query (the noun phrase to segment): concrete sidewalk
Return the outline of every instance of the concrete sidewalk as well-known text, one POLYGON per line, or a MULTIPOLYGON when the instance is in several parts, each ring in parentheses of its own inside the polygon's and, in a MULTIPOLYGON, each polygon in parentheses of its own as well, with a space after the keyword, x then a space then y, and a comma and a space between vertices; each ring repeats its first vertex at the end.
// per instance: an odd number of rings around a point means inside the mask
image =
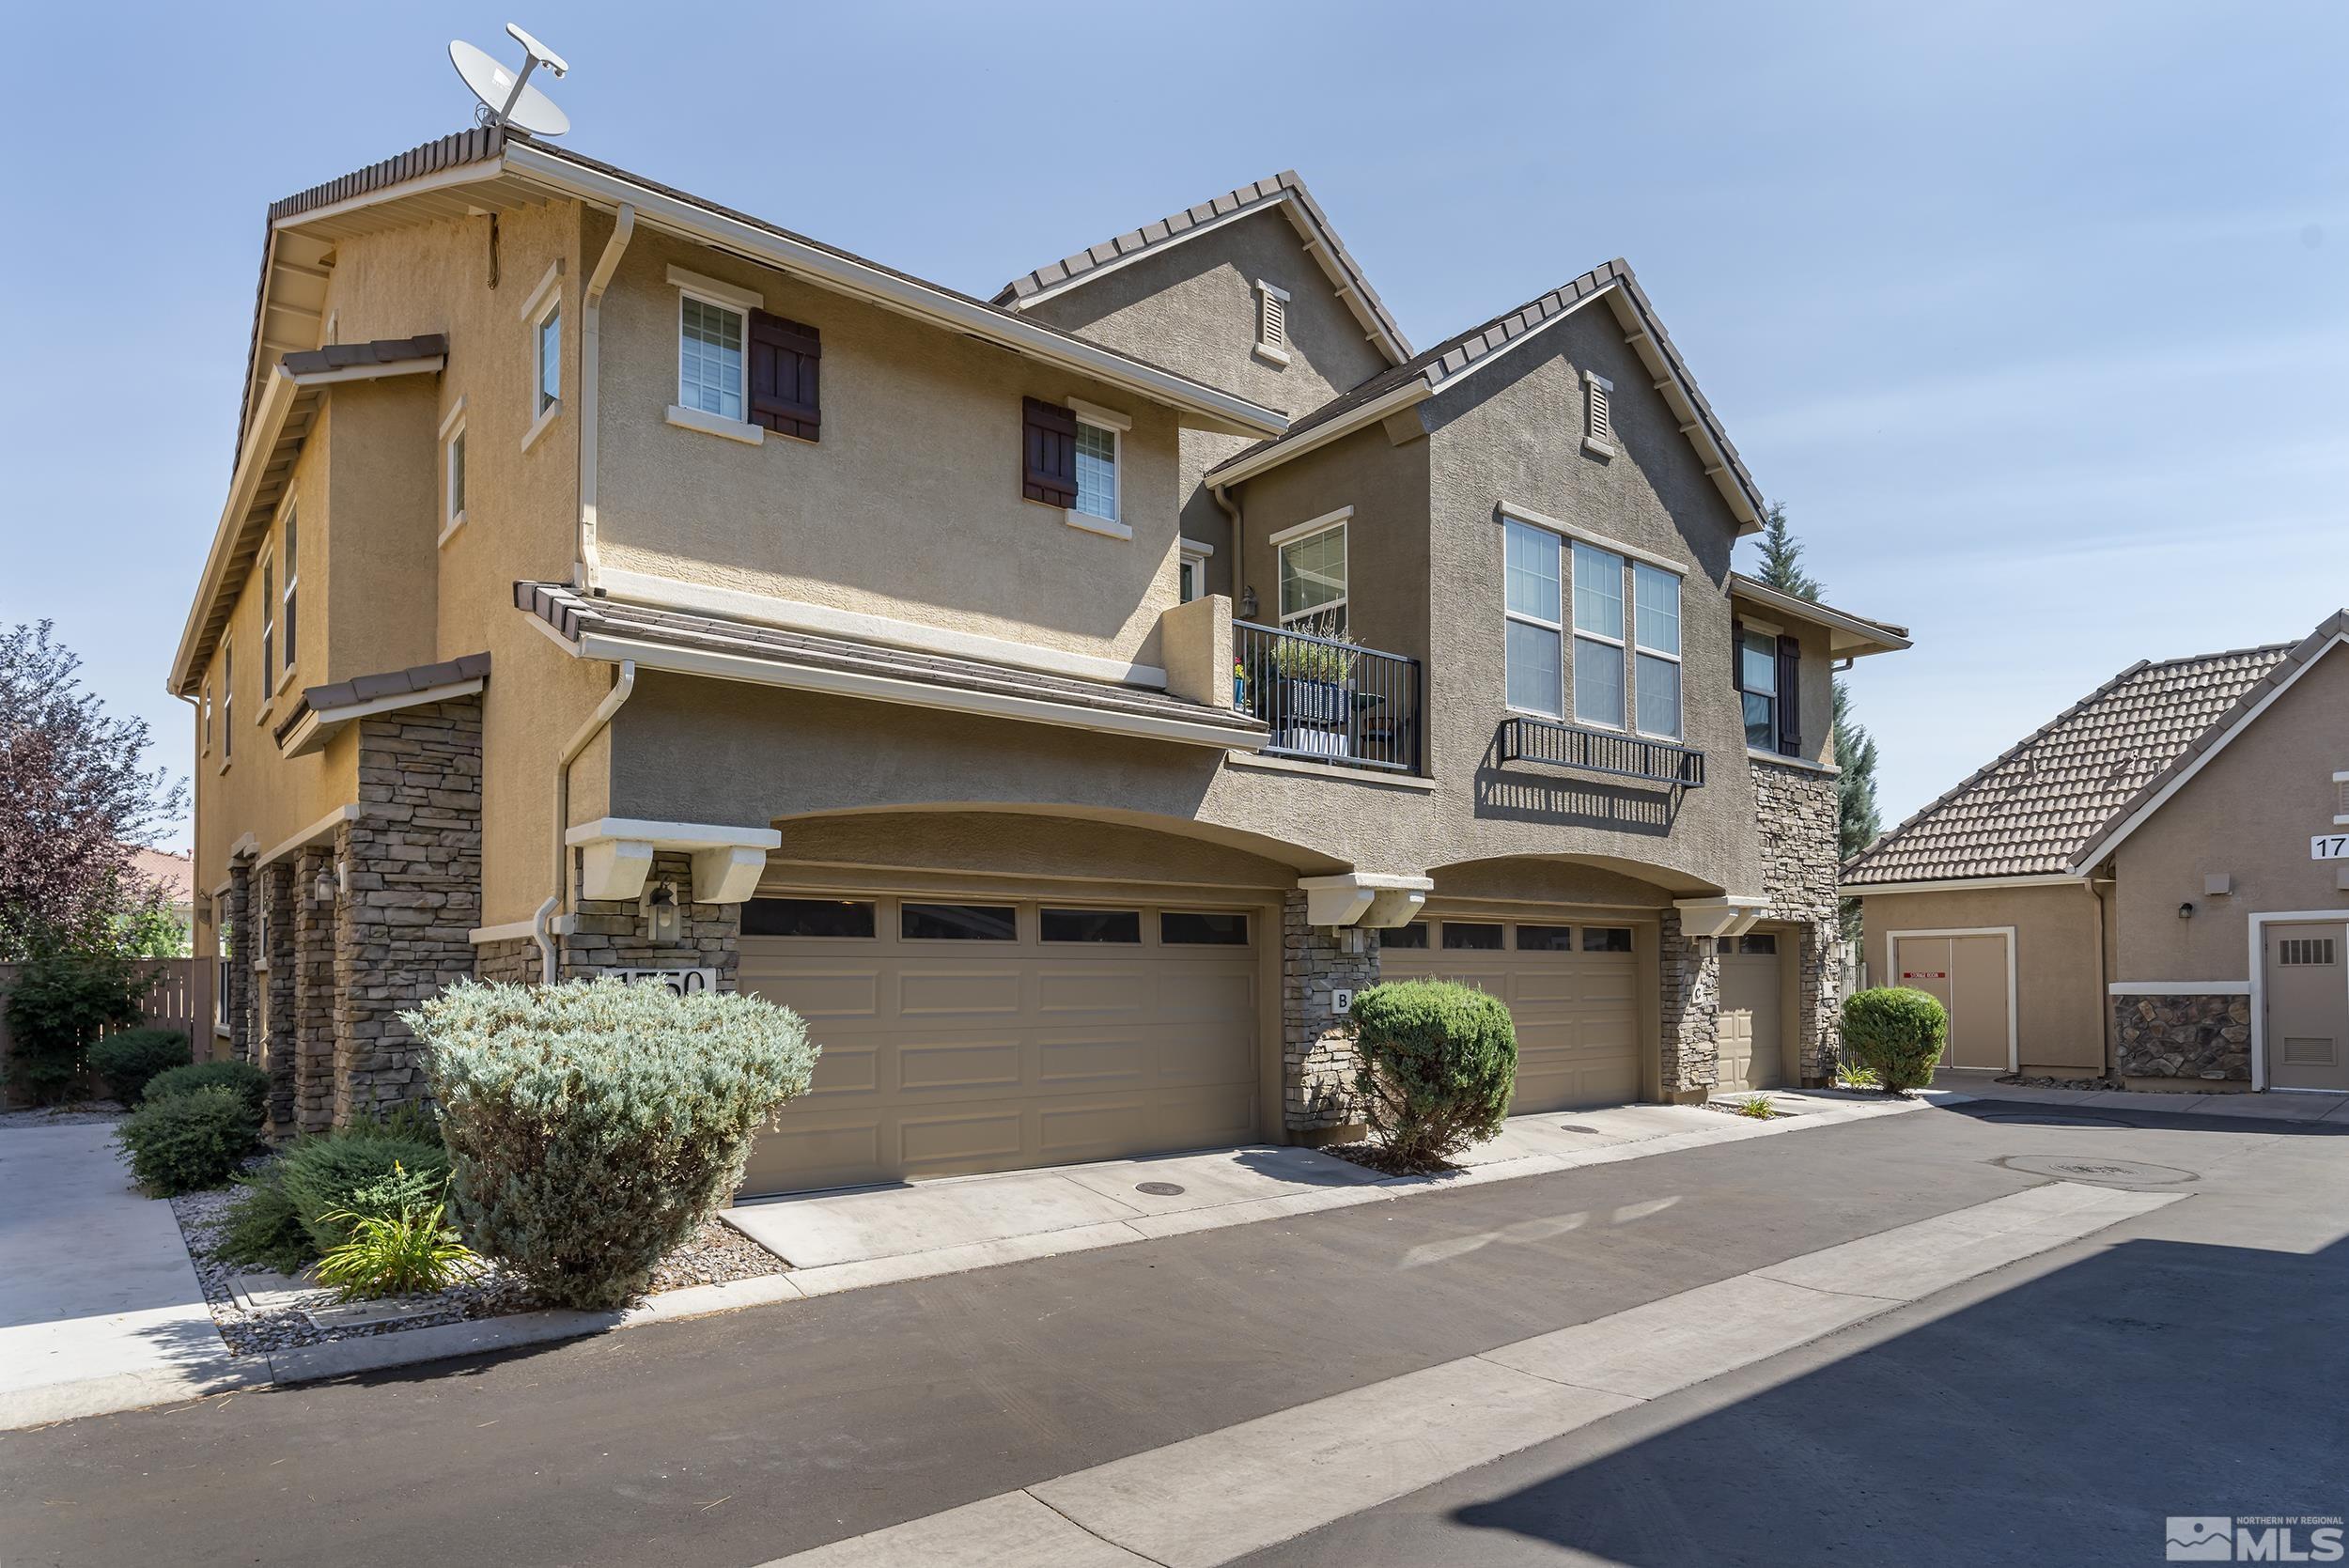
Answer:
POLYGON ((2005 1101, 2077 1110, 2230 1117, 2259 1121, 2349 1126, 2349 1095, 2314 1093, 2190 1093, 2068 1089, 2003 1083, 1991 1077, 1944 1071, 1937 1073, 1933 1088, 1919 1092, 1919 1097, 1934 1104, 1962 1103, 1967 1099, 2005 1101))
POLYGON ((116 1149, 111 1123, 0 1129, 0 1430, 186 1398, 257 1382, 255 1372, 237 1370, 213 1321, 170 1204, 138 1194, 116 1149))

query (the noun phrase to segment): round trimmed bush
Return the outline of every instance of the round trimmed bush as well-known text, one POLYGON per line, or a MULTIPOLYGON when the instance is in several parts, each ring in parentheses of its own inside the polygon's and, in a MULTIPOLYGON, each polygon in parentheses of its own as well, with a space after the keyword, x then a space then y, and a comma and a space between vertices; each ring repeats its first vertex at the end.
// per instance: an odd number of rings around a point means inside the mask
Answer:
POLYGON ((214 1060, 171 1067, 148 1080, 142 1098, 152 1101, 207 1087, 226 1087, 245 1098, 257 1126, 264 1121, 270 1080, 267 1071, 252 1063, 229 1060, 214 1060))
POLYGON ((755 998, 726 993, 677 997, 662 986, 606 979, 552 986, 460 984, 403 1017, 429 1048, 426 1064, 455 1172, 452 1197, 460 1227, 473 1247, 511 1265, 547 1302, 573 1308, 614 1308, 644 1289, 660 1261, 714 1215, 740 1182, 755 1131, 782 1104, 805 1091, 817 1053, 798 1016, 755 998))
POLYGON ((1368 1124, 1398 1163, 1413 1169, 1429 1169, 1498 1132, 1513 1093, 1517 1054, 1513 1021, 1503 1002, 1471 986, 1443 981, 1415 980, 1379 984, 1357 993, 1350 1017, 1359 1056, 1355 1082, 1368 1124))
POLYGON ((92 1070, 105 1081, 114 1097, 127 1107, 138 1104, 151 1079, 169 1070, 189 1065, 193 1061, 188 1036, 179 1031, 141 1027, 102 1037, 90 1048, 88 1060, 92 1070))
POLYGON ((157 1197, 220 1187, 260 1144, 260 1134, 242 1097, 231 1089, 214 1086, 143 1103, 118 1126, 117 1135, 140 1186, 157 1197))
POLYGON ((1879 987, 1855 992, 1843 1004, 1843 1033, 1850 1051, 1874 1071, 1887 1093, 1929 1085, 1947 1041, 1948 1015, 1941 1001, 1926 992, 1908 987, 1879 987))

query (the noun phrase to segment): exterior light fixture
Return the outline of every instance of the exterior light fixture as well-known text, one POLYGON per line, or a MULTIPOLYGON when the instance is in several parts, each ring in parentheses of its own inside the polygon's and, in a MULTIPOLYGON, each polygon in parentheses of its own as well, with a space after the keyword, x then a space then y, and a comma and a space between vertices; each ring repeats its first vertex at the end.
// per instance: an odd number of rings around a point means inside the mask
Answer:
POLYGON ((2182 903, 2178 908, 2178 918, 2182 920, 2189 920, 2195 915, 2195 906, 2191 901, 2182 903))
POLYGON ((1253 621, 1258 613, 1259 606, 1258 595, 1252 585, 1243 587, 1239 607, 1240 619, 1253 621))
POLYGON ((313 894, 315 901, 320 904, 332 904, 337 895, 338 888, 337 879, 333 867, 322 867, 313 884, 313 894))

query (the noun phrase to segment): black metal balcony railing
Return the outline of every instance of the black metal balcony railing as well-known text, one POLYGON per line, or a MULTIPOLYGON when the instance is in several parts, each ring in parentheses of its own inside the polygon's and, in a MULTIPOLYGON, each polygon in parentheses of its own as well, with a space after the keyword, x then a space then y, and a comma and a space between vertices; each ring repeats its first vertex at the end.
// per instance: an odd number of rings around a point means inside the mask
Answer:
POLYGON ((1663 783, 1689 789, 1704 784, 1704 754, 1702 751, 1670 742, 1642 738, 1616 732, 1532 718, 1512 717, 1502 722, 1501 737, 1501 760, 1546 763, 1597 773, 1663 783))
POLYGON ((1271 731, 1266 753, 1375 770, 1417 774, 1421 766, 1421 668, 1418 660, 1338 640, 1243 622, 1234 623, 1236 706, 1264 722, 1271 731))

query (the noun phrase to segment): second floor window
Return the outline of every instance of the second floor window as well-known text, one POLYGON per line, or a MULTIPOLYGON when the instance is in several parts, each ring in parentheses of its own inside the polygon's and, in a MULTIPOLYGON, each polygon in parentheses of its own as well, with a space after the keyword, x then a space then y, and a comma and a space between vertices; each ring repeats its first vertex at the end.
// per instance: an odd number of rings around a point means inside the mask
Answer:
POLYGON ((1086 422, 1081 415, 1076 424, 1076 467, 1077 491, 1073 510, 1113 522, 1119 519, 1118 468, 1118 433, 1113 429, 1086 422))
POLYGON ((1513 519, 1504 520, 1504 640, 1506 703, 1512 709, 1552 717, 1565 717, 1570 677, 1572 717, 1581 722, 1678 739, 1682 735, 1680 580, 1672 571, 1513 519))
POLYGON ((1757 750, 1775 750, 1779 742, 1778 637, 1769 632, 1740 628, 1738 635, 1738 679, 1748 747, 1757 750))
POLYGON ((1333 635, 1345 631, 1348 624, 1348 524, 1343 522, 1287 539, 1277 539, 1281 623, 1315 635, 1333 635))
POLYGON ((200 749, 203 754, 209 754, 211 748, 213 728, 213 699, 211 683, 206 682, 202 690, 200 704, 200 749))
POLYGON ((289 675, 297 662, 297 630, 298 551, 297 514, 289 511, 284 522, 280 562, 283 577, 280 610, 280 634, 282 642, 283 673, 289 675))
POLYGON ((1510 707, 1554 717, 1562 716, 1563 678, 1563 644, 1560 538, 1555 535, 1511 519, 1504 523, 1506 702, 1510 707))
POLYGON ((546 412, 559 402, 561 394, 560 365, 560 333, 561 314, 558 295, 537 324, 536 389, 533 409, 535 414, 546 412))
POLYGON ((269 694, 272 671, 275 667, 275 599, 273 561, 265 553, 260 566, 261 586, 260 598, 261 607, 260 647, 261 653, 261 691, 264 707, 269 694))
POLYGON ((1641 561, 1633 563, 1635 659, 1633 669, 1635 727, 1643 734, 1678 739, 1682 734, 1681 680, 1680 579, 1674 574, 1641 561))
POLYGON ((1571 548, 1573 614, 1574 710, 1577 721, 1621 729, 1625 726, 1626 698, 1624 557, 1576 539, 1571 548))
POLYGON ((724 419, 741 421, 746 419, 744 318, 740 313, 687 294, 681 297, 678 400, 681 406, 724 419))
POLYGON ((234 730, 233 710, 234 686, 233 644, 224 639, 221 653, 221 766, 225 768, 232 758, 234 730))

